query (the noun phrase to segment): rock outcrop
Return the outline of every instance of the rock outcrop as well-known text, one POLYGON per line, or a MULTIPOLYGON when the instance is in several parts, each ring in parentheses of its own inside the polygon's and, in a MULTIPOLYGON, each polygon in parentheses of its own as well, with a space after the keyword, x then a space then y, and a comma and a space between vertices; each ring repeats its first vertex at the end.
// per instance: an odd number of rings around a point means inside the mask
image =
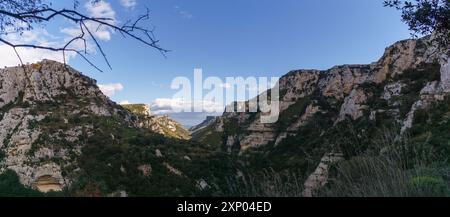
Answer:
MULTIPOLYGON (((231 147, 236 147, 242 164, 256 168, 288 168, 293 171, 301 168, 301 173, 306 175, 304 196, 308 196, 327 183, 328 169, 344 156, 331 157, 326 153, 355 152, 369 145, 365 139, 373 135, 376 130, 385 127, 384 123, 390 126, 399 126, 399 134, 404 133, 413 127, 418 112, 448 98, 450 90, 450 59, 446 54, 447 48, 438 47, 433 41, 432 36, 400 41, 389 47, 378 61, 367 65, 348 65, 336 66, 328 70, 298 70, 290 72, 279 80, 280 96, 280 111, 278 123, 264 124, 260 122, 260 112, 252 113, 225 112, 218 120, 205 127, 209 134, 221 138, 219 147, 223 147, 231 154, 231 147), (221 131, 217 130, 220 122, 221 131), (353 147, 348 147, 349 142, 353 147)), ((203 140, 204 143, 211 144, 210 140, 203 140)))
MULTIPOLYGON (((81 145, 76 143, 84 130, 87 134, 93 125, 66 125, 67 129, 55 131, 50 134, 47 128, 39 125, 52 119, 57 112, 62 115, 58 117, 81 116, 88 114, 99 116, 118 116, 127 121, 132 125, 131 116, 120 107, 103 95, 96 85, 96 81, 85 76, 71 68, 63 64, 47 60, 38 63, 25 66, 0 69, 0 148, 5 157, 1 161, 0 166, 1 170, 9 169, 15 171, 19 176, 21 183, 27 186, 33 186, 42 191, 59 190, 71 184, 71 180, 62 175, 63 167, 76 166, 74 156, 79 154, 81 145), (48 141, 63 139, 74 144, 74 147, 65 147, 51 148, 39 143, 44 139, 48 141), (58 105, 58 110, 46 109, 49 104, 58 105), (51 160, 62 159, 64 163, 58 164, 51 160), (73 151, 74 155, 68 154, 73 151)), ((69 122, 65 118, 62 122, 69 122)))
MULTIPOLYGON (((260 124, 259 113, 251 115, 248 113, 224 113, 221 118, 235 125, 237 134, 227 135, 238 139, 234 142, 241 145, 241 151, 273 144, 278 144, 290 135, 295 135, 299 128, 305 125, 311 117, 319 111, 323 113, 329 113, 336 124, 347 119, 356 120, 365 116, 371 116, 375 118, 377 112, 390 113, 398 113, 398 108, 393 108, 401 104, 398 99, 402 97, 402 90, 412 84, 405 83, 399 78, 408 76, 403 74, 409 70, 414 70, 424 66, 438 64, 440 68, 440 79, 428 81, 418 94, 421 98, 409 105, 410 111, 407 116, 397 117, 399 122, 403 124, 405 131, 411 124, 415 110, 424 108, 431 102, 442 98, 449 90, 450 84, 449 65, 449 59, 443 51, 436 50, 436 46, 432 44, 430 37, 426 37, 421 39, 400 41, 387 48, 384 54, 379 61, 366 65, 347 65, 337 66, 325 71, 313 70, 299 70, 290 72, 279 80, 280 94, 280 122, 273 124, 260 124), (375 108, 370 105, 371 102, 380 100, 391 101, 391 108, 375 108)), ((210 122, 213 128, 216 122, 210 122)), ((426 69, 423 73, 427 73, 426 69)))
MULTIPOLYGON (((168 152, 172 159, 161 159, 153 153, 155 149, 167 150, 159 145, 163 143, 172 144, 172 149, 183 142, 153 136, 157 133, 182 139, 187 139, 190 133, 168 117, 154 117, 145 106, 136 106, 137 110, 131 111, 113 102, 100 91, 95 81, 70 67, 54 61, 45 60, 36 64, 0 69, 0 174, 7 170, 15 172, 19 178, 20 184, 44 192, 63 190, 78 196, 94 195, 95 196, 140 194, 163 183, 149 184, 139 189, 125 180, 141 179, 141 182, 149 182, 154 176, 160 178, 169 174, 160 170, 156 172, 152 169, 165 167, 178 168, 177 164, 172 162, 175 154, 168 152), (76 189, 71 188, 77 182, 76 189), (101 187, 99 183, 108 183, 101 187), (136 157, 133 153, 140 153, 136 157)), ((187 164, 183 157, 192 154, 180 152, 179 161, 187 164)), ((182 170, 166 169, 170 172, 180 174, 182 170)), ((171 190, 167 188, 165 194, 171 190)))
POLYGON ((150 106, 145 104, 124 104, 123 107, 127 109, 132 113, 136 115, 137 119, 135 122, 141 128, 148 129, 153 132, 160 134, 167 137, 186 140, 190 140, 190 132, 186 129, 179 123, 170 118, 168 115, 160 116, 152 115, 150 110, 150 106))
POLYGON ((306 197, 312 197, 315 191, 319 190, 319 189, 327 184, 329 172, 330 167, 344 159, 342 154, 330 153, 328 154, 327 154, 321 159, 319 164, 315 170, 306 180, 304 184, 303 196, 306 197))

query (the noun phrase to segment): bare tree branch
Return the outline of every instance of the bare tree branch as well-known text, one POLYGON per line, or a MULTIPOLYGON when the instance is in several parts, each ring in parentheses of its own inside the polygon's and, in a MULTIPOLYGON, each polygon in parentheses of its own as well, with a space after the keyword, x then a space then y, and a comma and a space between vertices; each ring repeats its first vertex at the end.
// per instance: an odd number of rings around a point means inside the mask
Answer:
MULTIPOLYGON (((96 31, 104 27, 119 33, 124 37, 129 37, 147 46, 155 49, 160 52, 163 56, 170 51, 160 47, 153 33, 154 29, 148 29, 139 25, 144 21, 149 19, 150 15, 148 8, 145 13, 133 21, 127 21, 124 25, 120 26, 116 25, 111 18, 99 17, 91 17, 81 13, 76 10, 77 0, 73 10, 67 9, 57 10, 46 5, 34 5, 34 7, 29 7, 21 5, 17 1, 11 0, 0 0, 0 29, 3 30, 3 35, 7 35, 6 27, 12 26, 15 31, 21 33, 26 30, 33 29, 33 24, 40 23, 44 24, 52 22, 55 18, 64 18, 72 22, 77 25, 81 35, 72 37, 63 45, 59 47, 55 46, 43 46, 35 44, 19 44, 9 41, 0 35, 0 42, 12 47, 20 60, 21 64, 23 63, 16 48, 29 48, 47 50, 55 52, 63 52, 64 63, 66 64, 66 53, 72 52, 80 56, 93 67, 100 71, 103 71, 85 56, 88 52, 87 43, 88 39, 92 40, 96 47, 99 51, 108 67, 112 69, 111 63, 109 61, 106 54, 94 32, 90 29, 88 23, 98 25, 96 31), (69 47, 77 41, 81 41, 84 45, 84 50, 82 51, 69 47), (21 22, 27 25, 25 28, 21 27, 15 27, 13 22, 17 23, 21 22), (10 9, 14 8, 18 10, 5 10, 2 4, 10 4, 10 9), (23 11, 16 8, 25 8, 23 11)), ((29 0, 22 4, 37 4, 29 0)))

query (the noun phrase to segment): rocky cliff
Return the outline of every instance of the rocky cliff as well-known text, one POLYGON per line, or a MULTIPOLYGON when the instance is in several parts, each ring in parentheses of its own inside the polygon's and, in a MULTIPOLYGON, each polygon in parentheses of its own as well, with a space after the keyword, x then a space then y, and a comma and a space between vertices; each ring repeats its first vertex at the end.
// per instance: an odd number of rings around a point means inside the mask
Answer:
MULTIPOLYGON (((356 120, 364 116, 374 119, 381 114, 391 114, 403 127, 403 131, 411 127, 414 111, 420 108, 424 108, 433 101, 442 100, 450 90, 450 62, 448 57, 434 46, 430 45, 429 38, 401 41, 387 48, 385 53, 379 61, 366 65, 346 65, 336 66, 326 71, 314 70, 298 70, 290 72, 280 79, 280 120, 274 124, 261 124, 257 114, 245 113, 225 113, 222 118, 227 122, 232 122, 240 129, 239 133, 227 135, 233 141, 239 143, 241 151, 273 143, 278 144, 289 135, 295 134, 301 126, 305 126, 314 115, 320 113, 327 113, 332 115, 331 119, 336 124, 347 119, 356 120), (418 98, 408 104, 398 101, 410 85, 415 85, 414 95, 418 98), (383 107, 370 105, 371 101, 382 101, 392 106, 383 107), (399 107, 407 107, 409 111, 400 113, 399 107), (416 80, 407 76, 417 76, 416 80)), ((207 124, 214 125, 214 121, 207 124)), ((229 141, 228 145, 233 145, 229 141)))
POLYGON ((126 105, 121 105, 132 113, 136 115, 137 119, 136 122, 140 128, 144 128, 148 129, 152 132, 158 133, 166 137, 174 138, 178 139, 189 140, 190 138, 190 132, 187 130, 179 123, 170 118, 168 115, 160 116, 152 115, 150 110, 150 106, 145 104, 124 104, 126 105))
MULTIPOLYGON (((326 160, 331 156, 344 156, 347 160, 358 152, 368 150, 382 128, 400 134, 411 134, 416 125, 422 125, 424 111, 438 104, 447 105, 450 88, 450 60, 446 53, 447 48, 440 48, 434 44, 430 36, 425 38, 400 41, 389 47, 378 61, 365 65, 340 65, 327 70, 299 70, 291 71, 280 79, 280 116, 278 122, 273 124, 260 124, 260 113, 224 113, 222 117, 210 123, 208 127, 203 127, 202 132, 194 135, 194 139, 220 147, 228 152, 238 154, 244 165, 249 165, 254 170, 273 167, 277 170, 296 169, 305 176, 305 195, 310 195, 321 186, 325 185, 329 166, 337 161, 326 160)), ((418 140, 432 128, 416 132, 418 140)))
POLYGON ((152 125, 153 118, 146 115, 136 115, 108 99, 97 87, 96 81, 65 65, 54 61, 45 60, 39 63, 18 67, 0 69, 0 175, 6 171, 16 173, 22 185, 42 192, 61 191, 71 195, 85 196, 90 195, 104 196, 109 195, 182 195, 195 189, 195 181, 190 181, 187 170, 190 160, 195 158, 185 149, 190 145, 177 140, 173 140, 157 135, 163 126, 170 130, 180 126, 165 117, 156 118, 157 128, 152 125), (190 191, 183 192, 184 189, 193 187, 190 191), (166 182, 155 181, 167 178, 166 182))

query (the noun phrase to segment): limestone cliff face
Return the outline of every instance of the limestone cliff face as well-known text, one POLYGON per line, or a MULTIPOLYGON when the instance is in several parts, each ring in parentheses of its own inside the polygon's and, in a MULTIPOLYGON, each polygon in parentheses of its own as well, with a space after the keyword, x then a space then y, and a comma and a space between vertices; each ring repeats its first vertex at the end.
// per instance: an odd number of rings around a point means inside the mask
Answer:
MULTIPOLYGON (((80 181, 73 193, 77 195, 104 195, 126 195, 131 192, 139 194, 162 183, 144 186, 138 190, 132 190, 138 187, 120 180, 128 179, 133 180, 139 179, 143 182, 150 182, 153 176, 160 177, 171 171, 152 172, 152 168, 163 168, 167 163, 178 169, 178 166, 170 161, 175 158, 162 147, 156 147, 160 142, 169 143, 159 137, 155 138, 154 133, 173 133, 174 137, 182 137, 190 134, 179 134, 180 125, 166 117, 155 117, 146 112, 135 114, 108 99, 97 87, 96 81, 65 65, 54 61, 45 60, 39 63, 24 66, 0 69, 0 174, 7 170, 16 172, 22 185, 44 192, 65 190, 78 180, 98 180, 94 182, 80 181), (168 154, 172 159, 165 159, 154 155, 156 149, 168 154), (131 157, 124 156, 139 153, 139 155, 131 157), (109 183, 102 186, 97 183, 109 183), (143 130, 138 128, 148 128, 143 130)), ((180 157, 181 161, 187 154, 183 153, 180 157)), ((171 191, 167 188, 162 194, 171 191)))
POLYGON ((153 132, 163 135, 167 137, 186 140, 190 139, 190 133, 179 123, 175 121, 168 116, 167 115, 161 116, 152 115, 150 110, 150 106, 145 104, 127 104, 122 106, 130 111, 137 116, 136 124, 141 128, 149 129, 152 133, 153 132))
MULTIPOLYGON (((431 36, 420 39, 400 41, 387 48, 379 60, 368 65, 348 65, 336 66, 327 70, 301 70, 291 71, 280 79, 280 113, 278 122, 271 124, 260 123, 260 113, 225 113, 207 126, 202 126, 202 130, 193 135, 193 139, 218 147, 236 158, 239 165, 252 171, 271 170, 297 172, 304 177, 303 196, 314 196, 317 191, 327 184, 331 167, 368 150, 377 153, 376 147, 386 145, 378 138, 383 137, 382 129, 387 130, 398 138, 402 135, 414 136, 414 140, 427 143, 423 138, 429 138, 432 130, 437 138, 447 138, 442 132, 448 122, 448 111, 450 99, 450 59, 446 48, 439 47, 434 44, 431 36)), ((440 148, 438 141, 427 149, 440 148)))
POLYGON ((89 134, 92 124, 77 125, 69 124, 71 118, 90 114, 98 116, 116 116, 128 121, 132 120, 131 115, 104 96, 98 88, 95 81, 62 64, 47 60, 39 63, 20 67, 5 68, 0 70, 0 147, 4 157, 0 162, 1 171, 8 169, 13 170, 19 175, 21 183, 27 186, 33 186, 42 191, 59 190, 69 185, 71 180, 62 176, 63 167, 76 166, 74 157, 80 154, 82 144, 78 143, 80 136, 84 133, 89 134), (65 125, 54 131, 49 131, 47 127, 39 125, 55 117, 57 113, 65 125), (73 144, 73 146, 63 147, 48 146, 40 143, 43 139, 50 144, 52 140, 64 140, 73 144), (50 104, 56 106, 57 110, 47 108, 50 104), (62 159, 61 163, 56 163, 56 159, 62 159))
POLYGON ((376 62, 365 65, 347 65, 337 66, 325 71, 313 70, 299 70, 290 72, 280 79, 280 120, 274 124, 260 124, 259 113, 254 114, 246 113, 226 113, 221 117, 222 121, 228 123, 228 129, 237 128, 237 130, 226 130, 222 141, 225 146, 238 146, 241 153, 249 149, 273 144, 277 145, 289 136, 296 135, 299 129, 307 124, 309 119, 318 114, 327 114, 332 121, 336 124, 345 120, 356 120, 369 115, 373 121, 379 114, 392 114, 396 121, 403 126, 403 132, 411 126, 415 110, 427 107, 432 101, 441 100, 450 90, 449 57, 439 48, 432 44, 430 37, 420 39, 400 41, 387 48, 383 56, 376 62), (407 78, 410 71, 417 71, 419 76, 431 78, 413 95, 418 98, 409 106, 400 100, 411 87, 415 81, 407 78), (374 101, 382 101, 390 105, 385 108, 372 105, 374 101), (406 114, 400 114, 399 107, 408 107, 406 114), (440 74, 432 78, 427 74, 440 74))

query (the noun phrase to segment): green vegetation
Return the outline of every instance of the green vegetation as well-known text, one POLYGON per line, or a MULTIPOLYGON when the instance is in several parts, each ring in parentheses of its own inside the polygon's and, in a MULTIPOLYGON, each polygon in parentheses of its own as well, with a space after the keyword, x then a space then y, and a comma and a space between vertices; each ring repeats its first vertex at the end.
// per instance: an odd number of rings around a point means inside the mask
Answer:
POLYGON ((400 102, 400 117, 404 118, 411 108, 414 102, 418 101, 420 91, 424 88, 427 83, 433 81, 440 81, 440 64, 436 63, 426 64, 424 63, 413 69, 407 69, 401 74, 396 76, 394 79, 398 80, 407 85, 402 89, 401 96, 395 97, 396 100, 400 102))
MULTIPOLYGON (((231 154, 225 144, 229 136, 245 137, 250 120, 256 119, 256 114, 248 115, 246 123, 240 123, 236 117, 223 119, 224 132, 217 132, 214 125, 198 130, 191 141, 172 139, 145 130, 132 127, 124 120, 127 112, 123 110, 116 115, 108 116, 98 116, 89 111, 77 110, 82 106, 87 107, 95 103, 100 104, 104 102, 75 96, 69 91, 55 101, 28 105, 11 104, 2 108, 1 115, 14 106, 30 106, 32 115, 47 114, 42 121, 29 121, 29 129, 39 128, 41 135, 32 145, 28 154, 31 158, 37 150, 45 147, 66 153, 66 158, 42 158, 36 163, 55 162, 61 166, 63 175, 73 181, 72 185, 61 194, 42 194, 21 185, 17 176, 12 170, 0 175, 0 195, 35 196, 116 196, 124 192, 131 196, 301 196, 304 182, 317 167, 323 156, 332 152, 344 154, 344 160, 331 167, 328 184, 317 192, 315 196, 449 196, 450 172, 449 158, 450 154, 450 97, 432 105, 428 109, 416 111, 413 127, 403 135, 399 135, 400 127, 398 120, 403 120, 413 103, 418 100, 420 91, 428 82, 439 80, 439 64, 421 64, 417 69, 409 69, 381 84, 365 83, 359 86, 368 96, 368 109, 361 118, 354 120, 349 119, 336 123, 342 100, 324 97, 319 90, 307 97, 298 100, 280 115, 279 122, 273 126, 275 133, 287 133, 287 138, 278 144, 271 144, 239 153, 239 141, 232 148, 231 154), (305 126, 291 132, 285 130, 305 113, 307 106, 312 104, 319 106, 321 111, 310 117, 305 126), (397 81, 405 85, 400 96, 385 100, 381 98, 385 84, 397 81), (197 187, 199 180, 204 180, 208 185, 203 191, 197 187), (152 169, 146 173, 142 171, 142 165, 152 169), (370 119, 370 111, 380 110, 370 119)), ((127 109, 135 113, 145 113, 145 105, 124 105, 127 109)), ((0 162, 6 154, 0 150, 0 162)), ((7 145, 11 136, 6 136, 4 141, 7 145)), ((173 132, 167 130, 166 135, 171 136, 173 132)))
POLYGON ((181 125, 176 124, 175 127, 175 131, 173 131, 167 127, 165 126, 161 126, 165 136, 171 138, 176 138, 185 140, 189 140, 191 137, 190 132, 182 127, 181 125))
POLYGON ((277 128, 281 131, 285 130, 296 120, 302 115, 303 115, 306 109, 311 102, 310 98, 306 97, 298 100, 292 105, 280 114, 279 120, 277 122, 277 128))
POLYGON ((437 196, 450 196, 450 190, 449 186, 446 182, 442 177, 430 176, 417 176, 412 179, 410 184, 411 192, 413 192, 412 196, 430 196, 428 195, 437 196))
POLYGON ((250 172, 242 176, 233 179, 229 178, 228 181, 228 190, 226 196, 251 197, 302 197, 303 188, 303 178, 299 178, 300 176, 298 174, 290 172, 277 172, 273 170, 269 169, 261 172, 250 172))
POLYGON ((0 162, 4 161, 3 160, 6 156, 5 152, 4 151, 0 149, 0 162))
POLYGON ((193 147, 193 145, 184 141, 165 138, 163 136, 128 127, 118 119, 93 117, 88 117, 78 120, 82 122, 93 122, 95 131, 91 137, 85 137, 81 142, 86 143, 81 151, 83 153, 77 159, 77 163, 81 170, 72 175, 76 181, 71 187, 70 192, 75 195, 98 195, 105 196, 110 192, 125 191, 131 196, 191 196, 196 192, 194 180, 187 177, 195 177, 195 173, 191 176, 179 176, 170 172, 163 163, 167 163, 183 172, 189 171, 194 165, 188 164, 183 157, 188 154, 190 158, 195 159, 208 152, 202 147, 193 147), (138 170, 139 165, 150 164, 152 169, 150 176, 145 176, 142 172, 138 170), (163 157, 156 156, 155 151, 157 149, 163 153, 163 157))
POLYGON ((7 170, 0 174, 0 197, 31 197, 58 196, 62 196, 65 194, 61 192, 56 192, 42 193, 36 190, 31 189, 24 186, 20 183, 19 178, 15 172, 11 170, 7 170))
POLYGON ((401 126, 397 120, 403 120, 414 102, 418 101, 420 92, 430 81, 440 81, 440 65, 436 63, 418 65, 416 69, 409 69, 381 84, 367 83, 360 86, 369 97, 367 104, 372 110, 378 110, 373 119, 369 119, 370 112, 365 112, 364 116, 356 120, 348 119, 337 124, 334 123, 340 104, 315 93, 309 97, 301 99, 280 115, 280 120, 276 127, 282 132, 302 114, 307 105, 313 102, 326 112, 314 115, 306 126, 301 127, 297 132, 293 132, 277 146, 271 145, 252 150, 238 158, 247 166, 240 169, 244 174, 244 178, 232 180, 231 189, 238 195, 262 196, 266 195, 293 195, 288 192, 299 192, 301 188, 286 190, 280 190, 285 185, 295 186, 297 182, 303 183, 309 174, 313 173, 324 154, 332 152, 340 152, 344 154, 345 160, 332 167, 330 174, 330 182, 315 196, 449 196, 450 179, 449 175, 450 138, 448 131, 450 127, 450 98, 438 103, 425 110, 416 111, 413 129, 404 135, 399 134, 401 126), (281 183, 276 184, 274 180, 269 181, 277 190, 270 191, 265 181, 258 183, 250 180, 267 180, 267 174, 252 174, 252 171, 274 171, 273 178, 283 174, 292 177, 296 177, 295 181, 286 179, 281 183), (400 94, 388 100, 381 99, 385 84, 399 82, 405 85, 400 94), (294 175, 293 171, 300 172, 294 175))
POLYGON ((192 135, 192 141, 203 143, 212 147, 213 148, 217 148, 218 151, 224 142, 224 140, 223 133, 219 132, 216 131, 213 127, 209 126, 205 128, 200 130, 193 134, 192 135))
POLYGON ((145 104, 123 104, 125 105, 121 105, 121 106, 135 114, 143 114, 149 112, 147 109, 148 109, 148 106, 145 104))
POLYGON ((25 187, 19 182, 19 178, 15 172, 10 170, 7 170, 1 174, 0 175, 0 196, 4 197, 8 197, 15 196, 13 197, 28 196, 42 196, 42 194, 35 190, 29 189, 25 187))
POLYGON ((435 151, 429 150, 424 150, 419 148, 410 140, 406 138, 398 140, 397 134, 393 134, 386 130, 380 137, 384 138, 377 141, 377 149, 370 151, 366 151, 358 155, 340 163, 333 168, 330 181, 328 185, 317 194, 321 196, 372 197, 376 196, 391 197, 430 196, 450 196, 450 191, 448 191, 450 180, 447 175, 449 171, 443 162, 436 161, 435 151))

